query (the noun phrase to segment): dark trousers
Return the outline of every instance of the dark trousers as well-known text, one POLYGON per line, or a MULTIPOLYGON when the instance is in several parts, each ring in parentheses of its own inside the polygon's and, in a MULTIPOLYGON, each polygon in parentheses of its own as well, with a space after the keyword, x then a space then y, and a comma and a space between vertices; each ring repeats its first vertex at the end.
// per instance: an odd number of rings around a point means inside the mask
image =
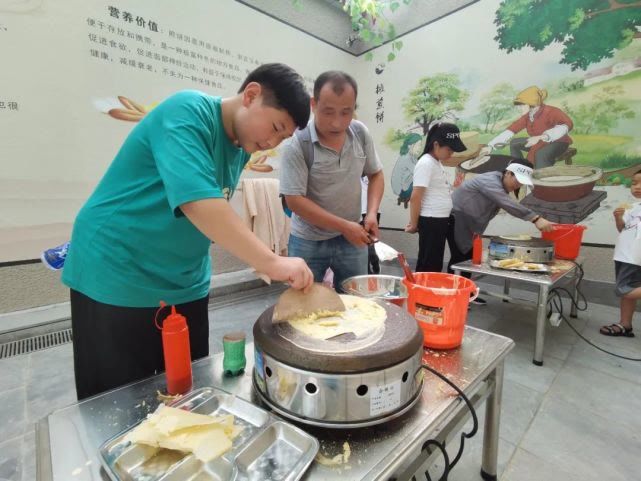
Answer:
MULTIPOLYGON (((453 273, 451 266, 456 264, 462 262, 472 259, 473 252, 471 248, 468 252, 462 252, 459 248, 455 241, 454 234, 455 218, 451 217, 449 228, 447 235, 448 245, 450 249, 451 256, 447 268, 448 273, 453 273)), ((471 278, 471 273, 462 272, 461 275, 467 278, 471 278)))
POLYGON ((420 216, 418 223, 419 245, 418 257, 416 267, 416 272, 441 272, 443 268, 443 262, 445 245, 450 227, 449 226, 453 216, 440 218, 436 217, 428 217, 420 216))
MULTIPOLYGON (((158 308, 135 308, 115 306, 98 302, 72 289, 70 293, 73 337, 74 367, 77 394, 78 400, 139 380, 164 371, 164 365, 161 332, 154 324, 154 318, 158 308)), ((208 296, 199 300, 177 305, 175 310, 187 318, 192 361, 209 355, 208 296)), ((158 314, 159 324, 170 312, 167 306, 158 314)))
MULTIPOLYGON (((534 166, 537 169, 553 166, 557 158, 567 150, 570 144, 556 141, 549 143, 537 151, 535 155, 534 166)), ((528 138, 519 137, 511 140, 510 145, 510 155, 513 157, 523 159, 523 151, 527 152, 531 149, 524 147, 528 140, 528 138)))

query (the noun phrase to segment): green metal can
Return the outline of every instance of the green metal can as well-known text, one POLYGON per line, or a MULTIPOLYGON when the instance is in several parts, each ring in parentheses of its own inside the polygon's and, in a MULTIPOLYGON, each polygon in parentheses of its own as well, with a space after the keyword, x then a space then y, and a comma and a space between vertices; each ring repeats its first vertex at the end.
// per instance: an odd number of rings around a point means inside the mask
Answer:
POLYGON ((223 348, 224 352, 223 365, 224 376, 237 376, 243 373, 246 365, 245 348, 245 334, 242 332, 231 332, 233 333, 228 333, 223 336, 223 348))

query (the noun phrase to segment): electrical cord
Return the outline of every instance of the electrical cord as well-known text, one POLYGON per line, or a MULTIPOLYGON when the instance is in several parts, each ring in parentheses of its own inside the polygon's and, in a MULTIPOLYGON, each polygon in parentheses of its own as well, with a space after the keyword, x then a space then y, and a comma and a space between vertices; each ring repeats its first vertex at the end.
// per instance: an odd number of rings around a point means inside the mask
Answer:
MULTIPOLYGON (((445 442, 440 442, 436 440, 432 439, 426 441, 421 448, 422 451, 425 450, 431 453, 430 447, 434 447, 441 451, 444 459, 444 471, 438 481, 447 481, 450 472, 461 458, 464 448, 465 439, 474 437, 478 430, 478 420, 476 412, 472 404, 462 390, 445 376, 441 373, 426 364, 421 364, 423 368, 435 375, 454 389, 466 404, 471 414, 473 421, 473 425, 472 429, 469 433, 463 432, 461 434, 459 449, 456 455, 451 462, 445 447, 445 442)), ((425 474, 427 481, 432 481, 428 470, 425 474)))
POLYGON ((576 287, 578 300, 575 300, 573 295, 567 288, 561 287, 556 287, 550 290, 548 300, 548 309, 547 313, 548 319, 554 311, 558 313, 560 318, 582 339, 591 346, 605 353, 615 357, 631 361, 640 362, 641 358, 634 358, 618 354, 607 350, 594 343, 582 335, 569 320, 564 313, 564 303, 561 293, 565 293, 568 297, 572 306, 579 311, 586 311, 588 307, 588 303, 584 294, 580 291, 579 286, 583 279, 584 273, 582 266, 575 262, 573 262, 579 272, 576 287))

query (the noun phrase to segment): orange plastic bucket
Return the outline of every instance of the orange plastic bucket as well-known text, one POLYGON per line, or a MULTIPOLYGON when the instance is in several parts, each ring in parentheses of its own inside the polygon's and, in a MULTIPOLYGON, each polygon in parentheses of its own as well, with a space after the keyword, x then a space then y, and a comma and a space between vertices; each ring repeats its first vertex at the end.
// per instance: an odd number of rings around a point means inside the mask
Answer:
POLYGON ((542 233, 542 239, 554 241, 555 253, 555 257, 559 259, 574 260, 578 257, 582 241, 583 233, 587 228, 586 226, 574 224, 553 224, 554 230, 542 233))
POLYGON ((457 347, 462 343, 469 302, 477 297, 479 290, 474 282, 461 276, 443 273, 420 273, 414 273, 415 283, 411 283, 406 279, 402 279, 408 290, 407 309, 416 319, 424 334, 424 346, 437 349, 449 349, 457 347))

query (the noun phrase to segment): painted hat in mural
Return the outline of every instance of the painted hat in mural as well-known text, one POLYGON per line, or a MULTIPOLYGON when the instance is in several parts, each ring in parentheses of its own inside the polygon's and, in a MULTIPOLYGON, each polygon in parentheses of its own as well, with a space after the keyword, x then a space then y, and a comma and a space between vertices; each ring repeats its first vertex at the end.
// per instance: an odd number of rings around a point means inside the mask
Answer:
POLYGON ((511 162, 506 168, 506 170, 512 172, 520 184, 532 186, 533 185, 532 178, 533 168, 518 162, 511 162))
POLYGON ((535 86, 530 86, 517 94, 514 101, 515 104, 523 104, 528 105, 533 107, 541 105, 548 96, 548 92, 544 89, 540 89, 535 86))
POLYGON ((456 125, 449 123, 439 123, 434 126, 434 132, 432 133, 433 139, 439 142, 439 145, 449 146, 454 152, 464 152, 467 148, 461 140, 461 133, 459 129, 456 125))

